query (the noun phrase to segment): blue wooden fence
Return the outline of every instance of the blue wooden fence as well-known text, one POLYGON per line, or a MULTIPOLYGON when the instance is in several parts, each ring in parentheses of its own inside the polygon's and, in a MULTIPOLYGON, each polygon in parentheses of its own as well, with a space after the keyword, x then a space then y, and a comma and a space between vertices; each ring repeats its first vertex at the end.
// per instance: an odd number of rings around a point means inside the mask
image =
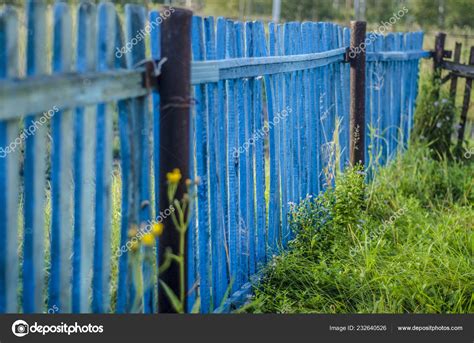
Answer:
MULTIPOLYGON (((136 289, 127 253, 116 255, 116 251, 127 244, 127 233, 133 223, 144 224, 158 217, 159 177, 159 93, 141 88, 137 64, 147 58, 160 59, 160 22, 168 16, 133 5, 126 6, 123 27, 112 3, 102 3, 97 6, 83 1, 77 8, 59 2, 52 8, 53 28, 49 33, 46 18, 49 9, 40 1, 28 1, 24 23, 12 8, 6 7, 0 14, 0 91, 17 90, 13 98, 4 96, 0 108, 0 312, 44 312, 53 307, 60 312, 130 312, 138 291, 144 313, 156 312, 156 265, 143 260, 143 284, 153 286, 136 289), (83 76, 81 85, 69 83, 63 88, 36 87, 34 93, 21 93, 17 79, 24 64, 26 81, 42 85, 42 78, 31 78, 51 73, 59 75, 58 82, 68 82, 66 73, 74 71, 83 76), (111 191, 114 176, 121 179, 121 196, 114 206, 111 191), (26 61, 20 58, 18 45, 26 31, 26 61), (119 166, 114 166, 113 141, 119 140, 119 166), (112 228, 114 207, 119 217, 116 231, 112 228), (52 33, 52 51, 48 50, 46 37, 52 33), (112 235, 118 235, 120 247, 113 245, 112 235), (37 127, 32 135, 24 132, 31 126, 37 127), (53 115, 43 123, 49 108, 53 115), (139 199, 140 208, 130 199, 139 199), (81 90, 67 94, 67 89, 81 90)), ((287 220, 290 203, 320 192, 332 181, 331 173, 348 163, 349 131, 349 65, 344 62, 350 34, 349 29, 330 23, 290 23, 265 25, 259 21, 242 23, 220 18, 194 17, 192 23, 192 81, 195 105, 192 111, 192 174, 200 178, 189 235, 188 271, 189 307, 199 296, 203 313, 228 311, 244 302, 261 268, 285 247, 292 237, 287 220)), ((366 160, 385 164, 407 142, 412 126, 417 89, 419 59, 429 55, 421 50, 423 33, 367 35, 367 111, 366 160)))

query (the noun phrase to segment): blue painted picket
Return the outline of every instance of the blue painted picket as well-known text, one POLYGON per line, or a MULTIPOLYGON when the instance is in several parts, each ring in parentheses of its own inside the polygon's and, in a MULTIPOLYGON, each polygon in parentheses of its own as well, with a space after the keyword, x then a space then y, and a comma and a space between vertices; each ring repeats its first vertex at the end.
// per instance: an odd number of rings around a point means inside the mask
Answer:
MULTIPOLYGON (((343 61, 351 30, 332 23, 285 23, 237 22, 228 19, 194 16, 192 23, 192 87, 195 106, 191 110, 191 177, 199 180, 188 236, 188 312, 199 298, 201 313, 227 312, 245 302, 264 265, 283 250, 294 236, 288 225, 289 207, 307 196, 317 195, 334 181, 334 174, 345 167, 349 159, 349 65, 343 61)), ((160 94, 155 90, 146 95, 122 97, 114 103, 103 99, 79 108, 62 108, 51 102, 51 125, 44 124, 46 114, 22 113, 0 120, 0 312, 96 312, 156 312, 158 253, 137 261, 127 249, 130 228, 143 228, 159 218, 159 167, 160 94), (118 200, 112 198, 113 179, 120 181, 118 200), (20 129, 35 127, 34 135, 22 134, 20 129), (114 141, 118 142, 118 153, 114 156, 114 141), (13 141, 19 147, 6 151, 13 141)), ((143 6, 126 5, 123 25, 113 4, 103 2, 97 6, 85 1, 74 8, 60 1, 53 6, 52 61, 48 61, 46 19, 47 7, 40 2, 29 0, 26 7, 28 35, 25 61, 20 59, 17 12, 8 6, 0 14, 0 84, 20 75, 20 66, 25 62, 27 78, 47 73, 49 64, 54 74, 96 72, 105 74, 113 70, 135 69, 146 59, 160 60, 160 22, 167 19, 158 11, 146 12, 143 6), (77 31, 73 33, 71 23, 75 16, 77 31)), ((366 141, 368 165, 384 165, 406 146, 413 124, 420 58, 428 56, 422 49, 423 33, 368 34, 367 48, 366 141)))
MULTIPOLYGON (((73 159, 73 136, 67 133, 73 131, 73 111, 67 110, 56 114, 52 119, 51 175, 52 212, 51 235, 51 274, 49 290, 48 308, 57 307, 59 312, 71 312, 71 282, 71 270, 68 266, 68 261, 72 253, 72 230, 61 230, 62 227, 72 227, 73 188, 71 181, 71 175, 73 159)), ((53 72, 57 73, 70 72, 72 65, 72 52, 68 45, 72 37, 72 29, 70 25, 71 15, 69 8, 64 4, 59 4, 54 10, 54 33, 53 72)))
MULTIPOLYGON (((44 207, 46 161, 46 130, 37 130, 36 134, 25 141, 24 184, 25 189, 24 196, 24 227, 23 242, 24 246, 23 255, 23 275, 29 275, 23 279, 23 309, 25 313, 38 312, 43 305, 42 296, 44 285, 43 281, 44 277, 44 211, 37 211, 44 207)), ((26 62, 27 76, 39 75, 46 73, 46 50, 44 42, 44 35, 46 28, 46 7, 43 3, 29 2, 28 7, 29 14, 27 23, 28 31, 28 37, 26 62)), ((28 114, 24 121, 25 127, 34 127, 42 115, 28 114)))
MULTIPOLYGON (((96 169, 92 167, 94 163, 94 152, 96 148, 96 129, 97 117, 96 108, 92 106, 76 108, 74 130, 75 134, 74 169, 75 202, 74 207, 74 245, 73 249, 72 312, 77 313, 90 312, 89 295, 91 276, 90 270, 93 264, 93 250, 89 242, 93 241, 94 216, 90 214, 94 213, 95 184, 96 169)), ((97 66, 96 19, 96 5, 89 3, 81 3, 78 9, 77 43, 76 70, 83 73, 95 70, 97 66)))
MULTIPOLYGON (((109 289, 110 277, 110 267, 111 223, 111 189, 112 185, 113 161, 112 147, 113 139, 113 113, 112 104, 99 104, 97 108, 97 134, 96 167, 97 172, 96 181, 95 241, 94 252, 93 294, 92 303, 92 311, 101 313, 108 311, 110 299, 109 289)), ((115 10, 111 4, 104 3, 99 5, 98 10, 99 25, 98 30, 98 71, 114 70, 115 58, 114 54, 116 25, 115 10)))
MULTIPOLYGON (((18 217, 20 194, 20 179, 19 175, 20 165, 19 161, 20 153, 19 148, 6 155, 4 147, 15 140, 19 132, 19 120, 0 121, 0 140, 2 151, 0 161, 0 242, 1 246, 0 261, 0 313, 14 313, 18 311, 17 294, 17 289, 20 283, 17 272, 19 267, 18 248, 19 244, 18 217)), ((18 49, 18 15, 12 8, 6 8, 0 15, 0 80, 19 76, 18 49)))

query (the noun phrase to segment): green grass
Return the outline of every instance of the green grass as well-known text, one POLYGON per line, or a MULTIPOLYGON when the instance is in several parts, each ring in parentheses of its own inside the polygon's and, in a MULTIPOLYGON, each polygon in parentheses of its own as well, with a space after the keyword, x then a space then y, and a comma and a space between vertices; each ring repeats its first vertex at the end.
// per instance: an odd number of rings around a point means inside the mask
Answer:
POLYGON ((473 294, 474 284, 472 262, 474 214, 474 164, 431 160, 427 147, 411 147, 408 152, 380 170, 375 179, 367 185, 362 182, 364 177, 360 171, 350 170, 336 178, 336 186, 316 199, 306 198, 292 210, 291 225, 298 234, 289 251, 274 259, 266 269, 263 280, 256 289, 254 299, 239 312, 314 313, 464 313, 474 311, 473 294))

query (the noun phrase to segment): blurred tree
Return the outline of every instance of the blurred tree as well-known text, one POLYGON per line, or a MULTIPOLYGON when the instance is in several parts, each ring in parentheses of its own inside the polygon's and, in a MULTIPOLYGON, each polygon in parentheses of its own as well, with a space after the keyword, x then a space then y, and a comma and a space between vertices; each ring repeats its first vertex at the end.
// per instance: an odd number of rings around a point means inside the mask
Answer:
POLYGON ((383 20, 387 20, 391 17, 393 12, 397 12, 397 11, 404 6, 399 6, 398 1, 388 0, 366 0, 366 20, 369 22, 379 22, 383 20))
MULTIPOLYGON (((474 28, 474 0, 365 0, 365 17, 369 23, 378 23, 384 20, 389 20, 394 13, 406 6, 410 12, 402 18, 401 22, 417 23, 421 27, 453 28, 451 27, 474 28)), ((147 5, 156 4, 170 4, 174 6, 186 6, 201 14, 220 16, 225 16, 242 20, 250 20, 256 18, 270 19, 272 12, 272 0, 108 0, 121 5, 132 3, 147 5)), ((282 21, 302 21, 306 20, 347 21, 354 18, 354 0, 282 0, 281 15, 282 21)), ((5 4, 19 6, 24 6, 27 0, 0 0, 0 5, 5 4)), ((76 3, 87 0, 56 0, 71 3, 76 3)), ((93 2, 98 3, 106 0, 89 0, 93 2)), ((55 0, 43 0, 53 4, 55 0)))
POLYGON ((409 6, 410 12, 414 15, 415 21, 421 26, 434 26, 438 24, 439 19, 438 15, 439 7, 438 9, 439 0, 411 0, 409 6))
POLYGON ((283 0, 282 2, 281 15, 283 20, 290 21, 317 20, 321 20, 344 19, 344 12, 342 8, 335 8, 333 0, 283 0))
POLYGON ((448 2, 449 10, 447 18, 447 24, 451 27, 474 27, 474 0, 449 0, 448 2))

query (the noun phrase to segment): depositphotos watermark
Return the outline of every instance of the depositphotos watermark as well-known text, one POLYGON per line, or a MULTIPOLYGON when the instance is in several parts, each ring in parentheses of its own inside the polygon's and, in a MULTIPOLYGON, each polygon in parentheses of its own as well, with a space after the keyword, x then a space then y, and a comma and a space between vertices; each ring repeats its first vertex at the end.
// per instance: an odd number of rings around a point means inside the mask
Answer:
POLYGON ((474 154, 474 147, 472 147, 468 150, 467 148, 464 154, 464 156, 466 159, 470 159, 474 154))
POLYGON ((277 114, 271 122, 265 122, 262 128, 254 132, 250 138, 236 149, 235 146, 232 150, 232 154, 234 158, 238 158, 240 154, 241 154, 247 151, 251 145, 253 145, 259 140, 265 137, 273 126, 280 123, 281 120, 286 118, 293 110, 288 106, 283 110, 277 114))
POLYGON ((65 334, 69 335, 76 334, 99 334, 104 332, 103 325, 94 325, 92 324, 82 325, 77 322, 73 324, 69 324, 62 322, 60 324, 52 325, 41 325, 35 321, 33 325, 29 325, 26 321, 22 320, 16 320, 12 325, 11 329, 13 334, 18 337, 23 337, 30 334, 39 334, 43 335, 50 334, 65 334))
POLYGON ((175 207, 171 204, 170 207, 160 212, 156 221, 148 221, 146 225, 139 230, 138 230, 137 234, 130 238, 126 243, 116 250, 115 256, 118 257, 122 256, 125 253, 131 250, 132 246, 140 241, 143 236, 151 231, 154 224, 158 223, 162 223, 164 219, 171 215, 175 211, 175 207))
POLYGON ((355 58, 357 54, 362 53, 360 52, 365 51, 367 46, 373 43, 376 39, 378 35, 382 35, 387 31, 405 15, 407 14, 409 10, 406 6, 402 6, 404 7, 398 11, 391 16, 388 21, 381 21, 377 29, 372 32, 368 33, 364 42, 363 42, 358 46, 351 49, 349 53, 349 58, 355 58))
POLYGON ((117 46, 115 55, 118 59, 122 58, 125 54, 130 52, 133 48, 137 44, 145 39, 151 32, 157 26, 161 25, 163 21, 167 19, 175 12, 175 8, 170 7, 159 13, 161 14, 155 20, 148 22, 143 29, 137 31, 136 35, 121 48, 119 49, 117 46))
POLYGON ((45 124, 49 120, 59 111, 59 107, 53 106, 53 108, 46 112, 43 112, 42 116, 37 120, 33 120, 31 124, 27 128, 23 129, 21 133, 18 137, 5 147, 0 147, 0 159, 5 157, 16 150, 18 146, 30 136, 33 136, 39 128, 45 124))
MULTIPOLYGON (((396 220, 406 213, 407 210, 406 207, 402 207, 397 211, 393 213, 391 217, 387 220, 382 221, 382 226, 381 226, 374 230, 369 233, 368 241, 370 242, 371 241, 378 237, 380 237, 394 224, 396 220)), ((356 247, 352 247, 350 250, 350 256, 353 257, 357 254, 361 247, 357 246, 356 247)))

